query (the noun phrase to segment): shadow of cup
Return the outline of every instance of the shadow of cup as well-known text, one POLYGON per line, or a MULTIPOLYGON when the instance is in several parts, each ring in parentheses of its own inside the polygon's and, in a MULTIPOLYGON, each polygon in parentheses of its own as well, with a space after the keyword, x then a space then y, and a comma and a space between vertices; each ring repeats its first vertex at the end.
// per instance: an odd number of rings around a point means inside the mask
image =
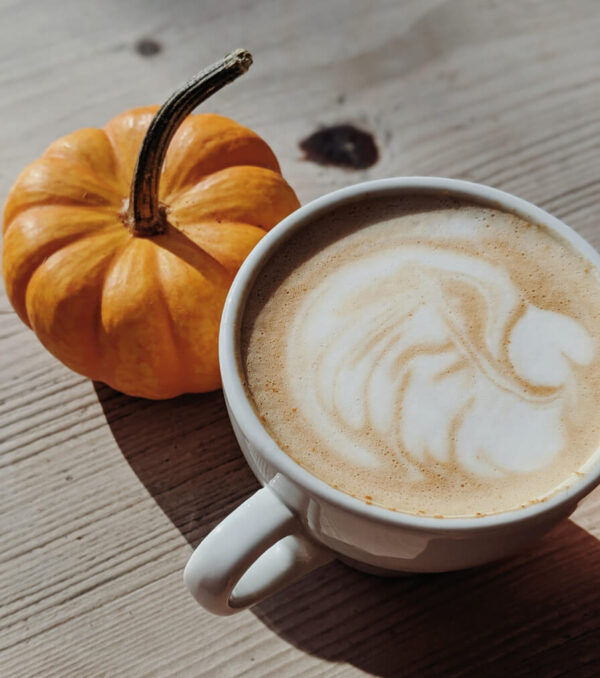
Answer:
POLYGON ((570 521, 565 521, 535 545, 530 552, 496 564, 461 572, 383 579, 356 572, 336 562, 256 606, 253 611, 267 626, 298 648, 331 661, 349 663, 373 675, 385 677, 406 676, 597 676, 600 654, 600 542, 570 521))
MULTIPOLYGON (((407 676, 597 676, 600 659, 600 541, 568 520, 533 546, 531 551, 501 563, 462 572, 383 579, 366 575, 337 562, 324 567, 251 609, 268 628, 299 649, 332 662, 345 662, 371 674, 384 677, 407 676)), ((193 547, 221 520, 259 487, 240 451, 232 432, 221 392, 184 396, 168 401, 147 401, 122 395, 102 384, 94 385, 114 437, 129 465, 169 519, 193 547)))

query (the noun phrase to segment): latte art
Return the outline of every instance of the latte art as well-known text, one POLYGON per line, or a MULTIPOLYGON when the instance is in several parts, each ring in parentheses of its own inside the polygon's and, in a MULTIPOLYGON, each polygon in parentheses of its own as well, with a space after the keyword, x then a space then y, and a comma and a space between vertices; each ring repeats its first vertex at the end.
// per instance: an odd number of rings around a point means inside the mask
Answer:
POLYGON ((485 477, 538 470, 551 462, 564 446, 570 411, 578 403, 572 367, 590 364, 596 350, 593 340, 580 324, 565 315, 540 309, 529 303, 505 271, 475 257, 462 255, 451 250, 401 245, 347 264, 317 283, 305 297, 290 328, 285 359, 287 390, 335 451, 365 465, 377 464, 382 449, 395 455, 412 479, 422 478, 430 461, 454 464, 467 474, 485 477))
POLYGON ((329 484, 365 500, 398 510, 435 515, 472 515, 513 509, 542 499, 573 476, 598 446, 600 435, 596 421, 600 407, 600 357, 596 339, 600 334, 600 287, 597 272, 566 244, 540 227, 494 209, 456 202, 416 198, 399 202, 371 201, 368 206, 339 208, 287 243, 267 267, 248 304, 242 328, 242 359, 248 391, 269 432, 288 455, 329 484))

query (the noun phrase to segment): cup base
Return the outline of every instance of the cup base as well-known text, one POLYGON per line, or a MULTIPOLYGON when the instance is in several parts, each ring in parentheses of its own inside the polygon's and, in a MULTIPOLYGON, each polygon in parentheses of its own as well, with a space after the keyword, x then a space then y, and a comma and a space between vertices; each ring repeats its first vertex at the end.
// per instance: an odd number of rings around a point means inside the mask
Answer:
POLYGON ((367 574, 383 577, 408 577, 418 575, 418 572, 414 572, 388 569, 375 566, 359 561, 353 559, 346 556, 338 555, 335 557, 345 564, 352 568, 367 574))

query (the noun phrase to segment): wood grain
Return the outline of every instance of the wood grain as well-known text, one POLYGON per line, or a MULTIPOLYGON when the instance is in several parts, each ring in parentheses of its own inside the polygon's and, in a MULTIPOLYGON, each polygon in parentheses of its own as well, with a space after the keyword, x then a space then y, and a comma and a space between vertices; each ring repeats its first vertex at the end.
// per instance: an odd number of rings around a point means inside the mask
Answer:
MULTIPOLYGON (((132 399, 71 373, 47 354, 12 312, 5 296, 0 299, 1 432, 0 675, 7 676, 496 676, 597 676, 600 657, 600 491, 590 496, 573 517, 523 556, 494 566, 463 573, 384 580, 363 575, 335 562, 248 612, 222 620, 202 611, 183 589, 180 574, 193 545, 258 486, 236 447, 220 393, 156 403, 132 399)), ((338 187, 369 178, 411 174, 455 176, 488 183, 523 196, 558 215, 600 248, 599 180, 600 176, 600 4, 595 0, 510 0, 444 0, 294 2, 290 0, 134 2, 79 3, 75 0, 2 0, 0 92, 0 194, 4 197, 17 173, 55 138, 81 126, 99 126, 124 108, 160 101, 195 71, 238 45, 252 50, 256 61, 248 76, 213 99, 209 108, 251 126, 271 143, 303 203, 338 187), (323 125, 351 123, 375 135, 380 160, 370 169, 351 172, 304 161, 297 143, 323 125)))

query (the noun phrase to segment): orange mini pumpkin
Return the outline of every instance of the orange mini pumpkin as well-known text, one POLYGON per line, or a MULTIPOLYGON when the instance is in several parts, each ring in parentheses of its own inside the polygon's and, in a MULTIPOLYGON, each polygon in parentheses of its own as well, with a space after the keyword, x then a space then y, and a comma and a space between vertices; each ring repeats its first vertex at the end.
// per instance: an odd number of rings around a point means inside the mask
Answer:
POLYGON ((220 315, 230 283, 247 254, 268 230, 300 205, 295 194, 282 177, 274 154, 258 135, 227 118, 210 114, 187 116, 198 103, 248 69, 252 59, 247 52, 239 51, 199 75, 173 96, 157 113, 157 107, 136 108, 112 119, 104 129, 84 129, 56 141, 19 176, 8 197, 4 213, 3 272, 9 299, 22 320, 32 328, 45 347, 71 369, 131 395, 160 399, 184 393, 210 391, 220 386, 217 349, 220 315))

